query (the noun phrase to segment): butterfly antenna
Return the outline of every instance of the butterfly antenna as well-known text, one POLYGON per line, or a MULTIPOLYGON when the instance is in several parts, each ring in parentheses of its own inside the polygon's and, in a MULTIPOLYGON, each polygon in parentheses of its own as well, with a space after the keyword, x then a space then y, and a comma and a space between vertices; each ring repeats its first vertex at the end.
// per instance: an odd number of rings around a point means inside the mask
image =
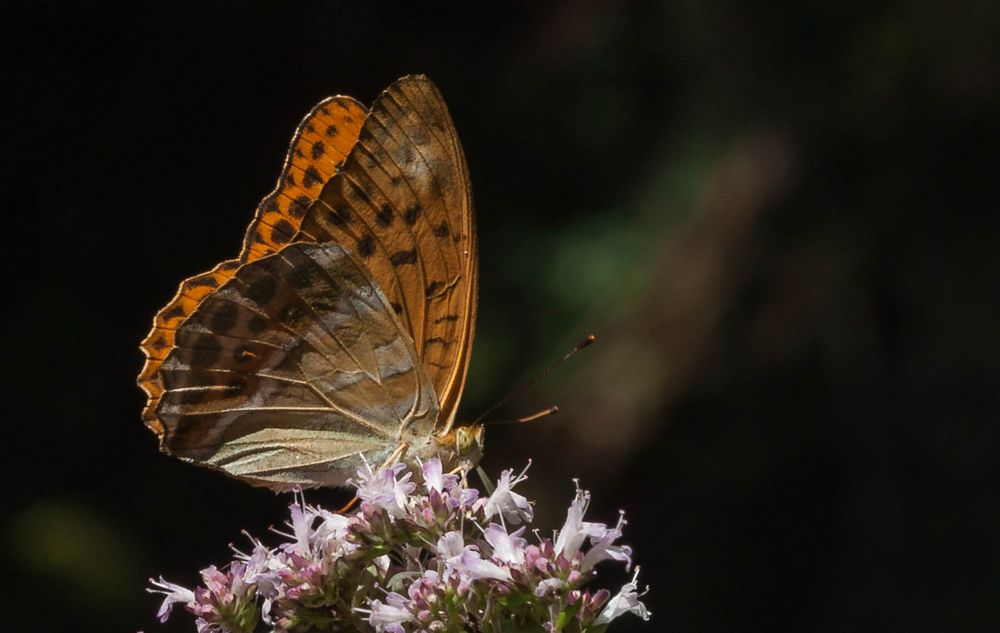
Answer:
MULTIPOLYGON (((578 352, 589 346, 597 340, 596 336, 590 334, 555 362, 530 379, 515 388, 502 399, 490 407, 475 419, 471 424, 478 424, 487 416, 514 397, 530 388, 578 352)), ((526 417, 513 420, 494 422, 489 422, 489 425, 507 423, 526 422, 553 414, 559 410, 555 405, 526 417)))
POLYGON ((523 423, 532 421, 558 413, 559 409, 557 405, 552 405, 535 413, 514 419, 502 420, 492 420, 485 423, 491 426, 497 425, 523 423))

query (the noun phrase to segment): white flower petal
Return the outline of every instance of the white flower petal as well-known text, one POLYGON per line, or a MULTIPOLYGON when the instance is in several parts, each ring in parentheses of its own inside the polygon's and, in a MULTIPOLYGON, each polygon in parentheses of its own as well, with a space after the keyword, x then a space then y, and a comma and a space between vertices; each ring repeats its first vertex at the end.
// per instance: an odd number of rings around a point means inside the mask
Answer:
POLYGON ((373 600, 370 605, 369 623, 379 632, 395 630, 404 622, 410 622, 415 619, 412 613, 402 606, 407 599, 399 594, 390 593, 387 597, 387 602, 383 603, 377 600, 373 600))
POLYGON ((167 581, 161 576, 158 580, 150 579, 149 581, 156 589, 146 589, 151 593, 158 593, 162 594, 166 597, 157 613, 157 615, 161 622, 166 622, 172 610, 174 604, 179 603, 187 604, 195 602, 196 598, 193 591, 179 585, 167 581))
POLYGON ((512 534, 507 533, 503 526, 493 523, 484 530, 484 537, 493 549, 493 557, 507 563, 519 564, 523 563, 525 554, 524 549, 528 541, 520 536, 524 531, 524 526, 512 534))
POLYGON ((611 598, 594 621, 595 625, 607 624, 619 616, 629 612, 634 613, 644 620, 648 620, 651 613, 639 599, 644 594, 638 594, 636 582, 639 570, 637 567, 632 581, 623 586, 619 593, 611 598))
POLYGON ((421 464, 425 486, 428 492, 434 490, 440 493, 444 490, 443 471, 440 460, 435 457, 421 464))
POLYGON ((494 491, 486 501, 483 507, 485 518, 489 519, 499 513, 504 519, 512 524, 517 525, 523 522, 530 522, 533 518, 533 509, 528 501, 524 496, 512 491, 513 486, 525 479, 526 468, 518 477, 512 479, 513 469, 503 471, 494 491))
POLYGON ((440 557, 446 559, 462 555, 464 547, 464 541, 461 531, 452 531, 445 534, 438 540, 437 547, 438 553, 440 557))

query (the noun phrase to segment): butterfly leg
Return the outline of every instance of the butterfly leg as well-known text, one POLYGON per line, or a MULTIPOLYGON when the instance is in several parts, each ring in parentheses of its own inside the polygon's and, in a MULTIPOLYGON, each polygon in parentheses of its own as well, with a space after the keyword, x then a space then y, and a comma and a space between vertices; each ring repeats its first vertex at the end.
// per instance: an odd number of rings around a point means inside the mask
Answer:
POLYGON ((385 461, 380 467, 379 470, 390 467, 401 461, 405 456, 410 445, 406 442, 402 442, 385 461))
POLYGON ((468 485, 467 476, 468 478, 468 470, 461 466, 457 466, 446 474, 453 475, 457 474, 460 475, 463 487, 467 487, 468 485))
POLYGON ((351 500, 337 511, 340 514, 344 514, 352 509, 358 502, 359 498, 355 495, 351 500))

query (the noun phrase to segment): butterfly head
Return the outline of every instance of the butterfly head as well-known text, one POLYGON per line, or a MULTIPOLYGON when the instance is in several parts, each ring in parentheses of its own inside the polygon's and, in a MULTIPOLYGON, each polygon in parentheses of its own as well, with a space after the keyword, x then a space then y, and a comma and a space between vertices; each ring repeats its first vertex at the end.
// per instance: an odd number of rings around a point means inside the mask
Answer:
POLYGON ((485 431, 484 424, 469 424, 455 427, 446 434, 438 438, 438 443, 450 459, 443 460, 450 463, 452 467, 459 467, 467 471, 475 467, 479 462, 483 454, 485 431))

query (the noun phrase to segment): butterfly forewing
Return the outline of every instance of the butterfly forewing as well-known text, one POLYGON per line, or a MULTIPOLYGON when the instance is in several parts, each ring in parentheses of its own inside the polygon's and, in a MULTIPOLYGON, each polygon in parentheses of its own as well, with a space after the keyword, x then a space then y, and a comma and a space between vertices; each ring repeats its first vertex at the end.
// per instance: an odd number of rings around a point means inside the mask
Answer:
POLYGON ((467 371, 474 325, 476 292, 476 251, 470 188, 465 160, 452 121, 440 93, 426 77, 414 76, 398 80, 375 101, 354 146, 338 173, 326 184, 304 218, 300 232, 302 239, 339 242, 369 271, 412 336, 417 353, 440 401, 442 414, 438 431, 451 427, 467 371))
POLYGON ((241 267, 233 278, 204 300, 176 333, 175 346, 161 368, 165 388, 157 412, 165 427, 164 448, 177 456, 221 469, 232 475, 277 489, 299 486, 341 485, 360 464, 359 452, 374 464, 383 460, 404 440, 418 450, 431 439, 438 411, 435 395, 410 339, 373 279, 338 244, 293 244, 272 255, 241 267))

